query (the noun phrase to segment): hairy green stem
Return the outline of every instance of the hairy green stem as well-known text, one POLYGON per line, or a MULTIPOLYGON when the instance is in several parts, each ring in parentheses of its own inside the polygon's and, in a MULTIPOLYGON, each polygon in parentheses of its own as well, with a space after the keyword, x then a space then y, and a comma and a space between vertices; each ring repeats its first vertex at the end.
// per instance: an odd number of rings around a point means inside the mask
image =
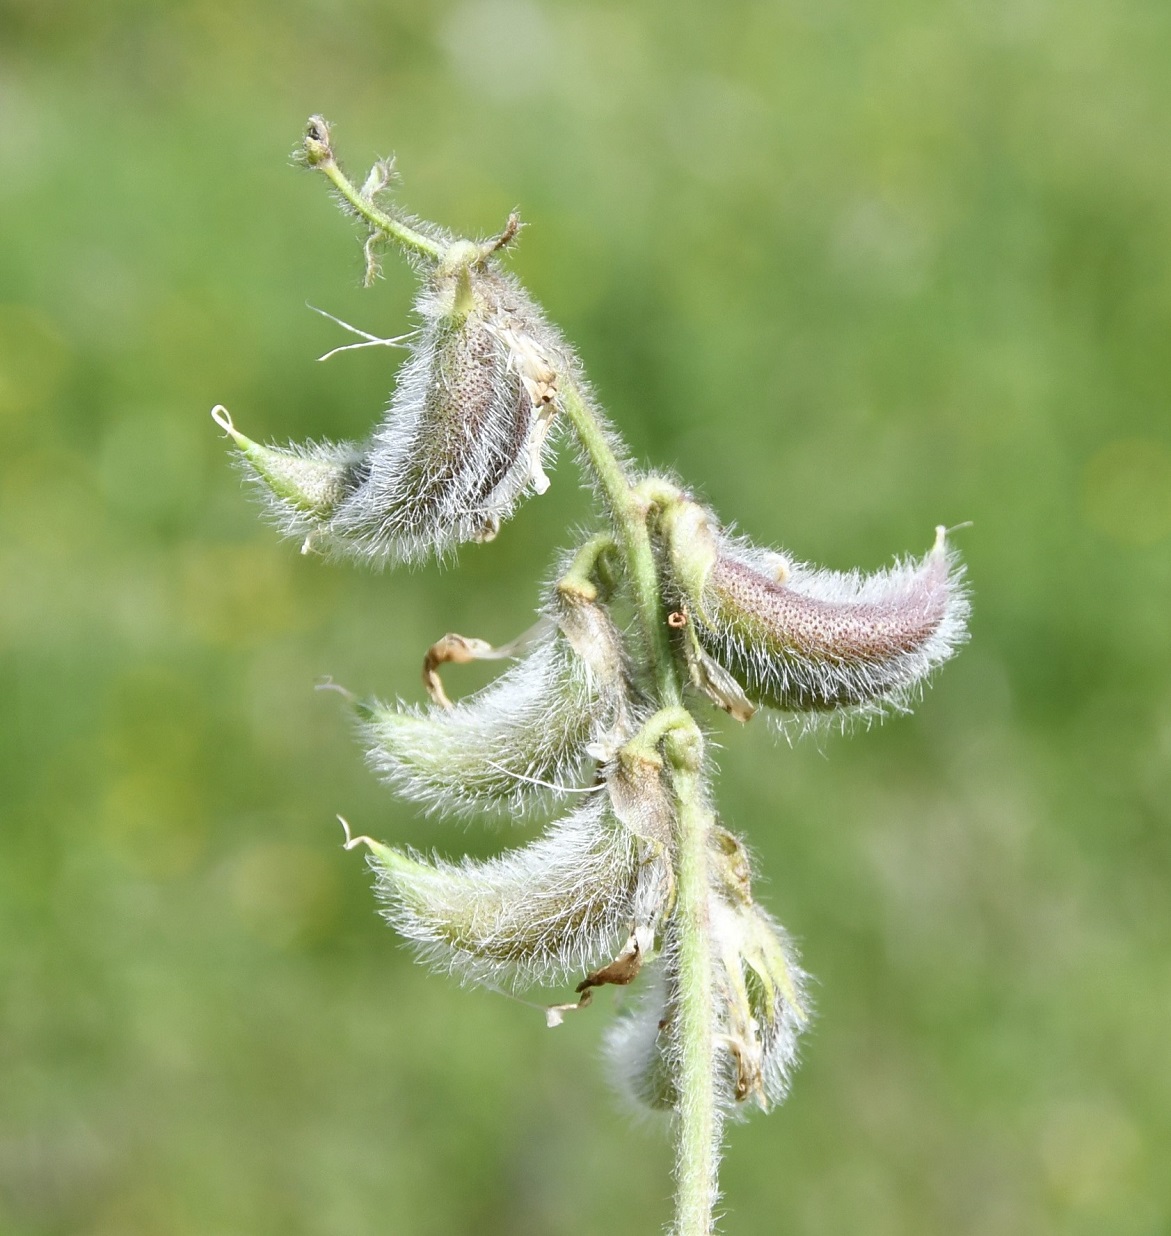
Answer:
POLYGON ((717 1195, 717 1167, 721 1123, 715 1096, 714 998, 709 913, 708 843, 713 820, 703 791, 702 738, 696 723, 682 704, 681 678, 668 635, 660 580, 648 526, 651 508, 667 494, 646 482, 635 487, 608 443, 605 433, 576 388, 562 390, 562 406, 584 448, 614 519, 640 625, 653 663, 660 711, 644 727, 643 740, 663 747, 669 765, 676 802, 676 902, 674 930, 677 942, 681 1068, 676 1138, 676 1236, 707 1236, 713 1229, 713 1213, 717 1195))
POLYGON ((677 1139, 677 1185, 676 1236, 707 1236, 712 1231, 714 1206, 718 1196, 717 1175, 721 1120, 714 1098, 715 1059, 713 970, 709 913, 708 841, 713 820, 702 787, 702 740, 694 721, 688 716, 688 725, 670 731, 664 745, 672 770, 677 809, 677 888, 676 922, 681 1068, 677 1139))
POLYGON ((561 406, 572 424, 604 495, 618 534, 639 621, 653 669, 660 707, 678 707, 682 700, 680 681, 675 669, 667 631, 657 568, 648 530, 648 506, 610 446, 605 432, 576 387, 564 384, 561 393, 561 406))
POLYGON ((358 191, 337 164, 333 160, 320 164, 319 169, 325 174, 349 206, 373 228, 381 232, 410 252, 415 252, 436 261, 444 254, 444 247, 427 236, 376 207, 358 191))
POLYGON ((374 194, 388 183, 392 169, 390 164, 380 162, 376 164, 363 190, 357 189, 337 163, 331 141, 330 127, 323 117, 313 116, 308 121, 298 155, 307 165, 326 176, 352 211, 365 220, 373 230, 396 242, 409 254, 416 254, 438 262, 446 251, 446 246, 399 219, 379 209, 373 201, 374 194))

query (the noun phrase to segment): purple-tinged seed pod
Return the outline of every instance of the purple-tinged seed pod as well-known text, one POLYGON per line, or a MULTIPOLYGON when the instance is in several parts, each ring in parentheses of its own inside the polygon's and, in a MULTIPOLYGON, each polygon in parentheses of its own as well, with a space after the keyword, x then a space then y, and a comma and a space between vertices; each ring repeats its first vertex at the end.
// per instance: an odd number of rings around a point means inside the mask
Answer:
POLYGON ((287 534, 306 538, 306 546, 331 556, 360 558, 377 565, 442 556, 462 542, 490 540, 529 489, 542 494, 549 484, 543 465, 548 431, 557 406, 559 376, 572 363, 565 346, 517 282, 502 272, 479 244, 455 241, 428 276, 415 303, 421 323, 400 371, 387 414, 367 443, 280 448, 260 446, 236 431, 225 414, 217 415, 268 492, 266 497, 277 525, 287 534))
POLYGON ((803 716, 869 714, 905 709, 934 669, 950 658, 965 638, 969 606, 957 558, 946 544, 946 530, 938 527, 933 548, 920 560, 908 560, 871 574, 824 571, 725 535, 703 508, 686 500, 665 520, 675 583, 699 647, 732 675, 752 703, 803 716))

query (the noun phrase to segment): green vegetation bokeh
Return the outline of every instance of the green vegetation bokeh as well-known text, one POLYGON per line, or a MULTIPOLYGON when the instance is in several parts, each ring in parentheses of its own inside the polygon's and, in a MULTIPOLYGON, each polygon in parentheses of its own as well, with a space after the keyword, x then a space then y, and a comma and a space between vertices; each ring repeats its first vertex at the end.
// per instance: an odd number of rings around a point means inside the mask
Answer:
POLYGON ((873 566, 929 546, 935 523, 974 522, 956 537, 974 583, 973 639, 909 720, 790 749, 767 730, 716 721, 724 818, 748 835, 762 870, 761 897, 800 940, 820 1012, 788 1105, 733 1129, 723 1175, 728 1233, 1154 1236, 1171 1230, 1171 415, 1171 9, 1164 0, 617 2, 333 0, 3 0, 0 24, 0 1224, 2 1236, 447 1236, 656 1232, 670 1215, 670 1145, 663 1129, 630 1120, 607 1090, 597 1052, 614 993, 552 1032, 534 1008, 423 973, 376 917, 361 859, 343 852, 335 812, 385 840, 486 855, 522 836, 424 821, 369 776, 325 675, 360 691, 418 699, 421 652, 448 629, 502 641, 527 625, 553 553, 588 510, 569 458, 492 545, 468 548, 455 569, 372 575, 301 556, 258 518, 207 411, 223 401, 246 433, 275 440, 360 436, 381 414, 397 356, 380 348, 314 361, 346 337, 306 302, 380 334, 404 329, 413 280, 392 256, 376 289, 364 291, 354 229, 288 156, 310 111, 327 114, 352 172, 394 150, 411 207, 465 232, 491 233, 518 202, 528 223, 513 266, 580 350, 601 395, 640 459, 675 468, 749 535, 830 567, 873 566))

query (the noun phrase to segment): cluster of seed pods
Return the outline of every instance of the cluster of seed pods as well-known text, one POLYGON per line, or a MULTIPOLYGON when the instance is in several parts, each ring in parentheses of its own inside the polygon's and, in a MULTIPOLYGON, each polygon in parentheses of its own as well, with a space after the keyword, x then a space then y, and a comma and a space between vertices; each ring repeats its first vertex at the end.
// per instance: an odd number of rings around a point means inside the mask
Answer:
MULTIPOLYGON (((671 775, 655 742, 656 698, 643 642, 617 619, 626 592, 615 530, 604 528, 564 559, 531 632, 505 650, 450 634, 429 650, 424 669, 431 700, 422 706, 367 700, 354 705, 371 766, 397 794, 434 814, 549 820, 536 840, 484 862, 440 860, 364 838, 386 917, 431 965, 489 987, 575 984, 579 1002, 548 1006, 552 1024, 604 984, 639 984, 608 1036, 608 1055, 622 1089, 651 1107, 671 1109, 679 1102, 679 975, 675 915, 677 817, 671 775), (452 705, 438 675, 443 663, 491 656, 514 661, 488 687, 452 705)), ((384 419, 365 442, 270 446, 245 438, 222 407, 215 410, 280 529, 320 553, 384 564, 446 556, 460 543, 490 540, 526 493, 544 493, 546 444, 568 390, 584 398, 580 366, 568 346, 498 262, 515 226, 494 242, 456 241, 431 228, 435 259, 422 263, 414 332, 384 419)), ((822 571, 731 536, 706 506, 657 477, 640 482, 657 496, 648 508, 670 648, 701 706, 705 698, 746 722, 759 707, 801 725, 903 709, 964 638, 967 604, 961 573, 941 529, 928 555, 871 575, 822 571)), ((729 1111, 783 1099, 801 1030, 810 1017, 803 974, 787 935, 753 899, 748 855, 736 835, 714 825, 707 840, 717 1094, 729 1111)), ((307 144, 313 165, 332 164, 328 128, 315 120, 307 144)), ((390 178, 376 169, 363 192, 380 200, 390 178)))

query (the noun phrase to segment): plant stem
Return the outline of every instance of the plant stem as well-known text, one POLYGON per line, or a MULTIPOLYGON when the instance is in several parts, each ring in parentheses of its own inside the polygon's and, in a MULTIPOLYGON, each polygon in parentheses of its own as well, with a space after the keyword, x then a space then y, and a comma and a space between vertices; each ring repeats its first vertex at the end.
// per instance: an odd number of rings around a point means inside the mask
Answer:
POLYGON ((654 672, 659 707, 680 707, 682 693, 664 620, 662 599, 657 569, 647 524, 648 509, 610 445, 605 432, 576 387, 564 383, 561 392, 561 406, 573 425, 604 494, 617 530, 640 624, 654 672))
POLYGON ((315 165, 331 182, 348 205, 373 228, 397 243, 409 253, 413 252, 438 262, 445 252, 445 247, 416 229, 379 209, 355 187, 334 159, 330 158, 315 165))
POLYGON ((689 728, 672 730, 665 745, 672 768, 677 810, 677 887, 676 924, 681 1068, 676 1154, 677 1202, 675 1236, 707 1236, 713 1229, 713 1210, 718 1196, 717 1173, 722 1120, 715 1101, 714 997, 709 914, 708 840, 713 820, 702 789, 702 738, 689 716, 689 728))
POLYGON ((715 1095, 714 997, 709 914, 708 846, 712 820, 703 789, 703 740, 695 721, 682 705, 681 679, 666 626, 659 574, 647 524, 651 507, 645 484, 637 490, 610 445, 603 429, 578 391, 572 385, 561 391, 561 405, 572 423, 605 496, 614 521, 645 643, 652 661, 660 711, 647 724, 643 733, 650 742, 662 742, 669 764, 676 803, 676 904, 672 926, 676 947, 679 1049, 681 1061, 676 1137, 676 1174, 677 1186, 675 1236, 709 1236, 713 1229, 721 1121, 715 1095))

